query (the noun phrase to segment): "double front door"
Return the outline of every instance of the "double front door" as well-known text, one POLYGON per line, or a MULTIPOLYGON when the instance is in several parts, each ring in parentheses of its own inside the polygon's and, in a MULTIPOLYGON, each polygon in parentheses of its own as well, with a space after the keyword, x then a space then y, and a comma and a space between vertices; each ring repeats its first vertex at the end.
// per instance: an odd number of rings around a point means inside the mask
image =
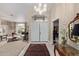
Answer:
POLYGON ((48 22, 34 22, 32 23, 31 32, 31 41, 48 41, 48 22))

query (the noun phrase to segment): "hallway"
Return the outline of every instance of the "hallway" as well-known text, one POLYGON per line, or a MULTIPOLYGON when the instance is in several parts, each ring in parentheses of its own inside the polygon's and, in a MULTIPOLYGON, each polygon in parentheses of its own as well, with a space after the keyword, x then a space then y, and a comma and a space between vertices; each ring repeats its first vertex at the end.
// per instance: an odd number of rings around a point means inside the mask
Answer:
POLYGON ((66 3, 68 4, 64 3, 0 3, 0 55, 3 56, 1 55, 10 56, 23 56, 28 54, 29 55, 33 52, 34 55, 38 55, 40 54, 41 55, 55 56, 55 52, 56 54, 56 56, 73 56, 78 55, 79 57, 79 30, 78 32, 79 28, 79 4, 73 3, 66 3), (38 52, 38 51, 42 52, 42 54, 38 52), (32 52, 28 52, 31 50, 32 52), (36 53, 34 54, 34 50, 36 53), (33 45, 33 49, 32 47, 33 45))

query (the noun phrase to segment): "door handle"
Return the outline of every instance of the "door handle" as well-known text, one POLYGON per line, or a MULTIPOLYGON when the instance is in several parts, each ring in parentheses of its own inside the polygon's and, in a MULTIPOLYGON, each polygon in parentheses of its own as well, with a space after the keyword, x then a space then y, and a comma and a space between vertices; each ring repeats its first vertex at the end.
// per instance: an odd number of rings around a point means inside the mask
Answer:
POLYGON ((40 33, 41 35, 41 32, 40 33))

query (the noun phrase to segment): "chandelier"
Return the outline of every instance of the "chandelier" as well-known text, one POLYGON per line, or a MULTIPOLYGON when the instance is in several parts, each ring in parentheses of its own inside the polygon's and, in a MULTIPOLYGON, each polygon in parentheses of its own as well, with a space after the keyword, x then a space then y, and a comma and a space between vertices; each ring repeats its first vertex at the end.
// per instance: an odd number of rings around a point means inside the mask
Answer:
POLYGON ((42 14, 47 11, 47 4, 43 4, 39 3, 39 4, 34 6, 34 10, 38 13, 40 14, 38 15, 42 15, 42 14))

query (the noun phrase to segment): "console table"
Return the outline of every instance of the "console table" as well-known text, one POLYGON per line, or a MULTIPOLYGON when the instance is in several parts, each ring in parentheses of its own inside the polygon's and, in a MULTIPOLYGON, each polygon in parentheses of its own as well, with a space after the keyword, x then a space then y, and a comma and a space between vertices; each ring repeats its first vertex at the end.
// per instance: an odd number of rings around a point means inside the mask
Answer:
MULTIPOLYGON (((62 44, 57 46, 58 46, 54 49, 57 50, 60 56, 79 56, 79 50, 76 49, 68 45, 63 46, 62 44)), ((55 51, 54 51, 55 52, 55 51)), ((56 54, 56 53, 55 54, 56 54)))

